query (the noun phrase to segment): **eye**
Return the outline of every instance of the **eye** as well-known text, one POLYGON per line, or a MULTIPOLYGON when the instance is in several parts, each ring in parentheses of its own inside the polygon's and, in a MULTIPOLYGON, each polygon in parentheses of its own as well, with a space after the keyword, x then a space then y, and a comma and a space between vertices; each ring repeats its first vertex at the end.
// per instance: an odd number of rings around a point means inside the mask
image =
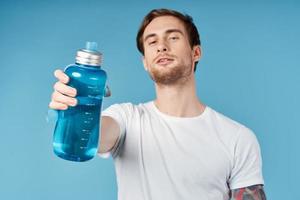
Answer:
POLYGON ((177 36, 172 36, 168 38, 170 39, 168 40, 175 41, 179 39, 179 37, 177 36))
POLYGON ((150 46, 153 45, 156 43, 156 40, 154 39, 150 40, 146 43, 150 46))
POLYGON ((156 40, 152 40, 148 42, 148 45, 152 45, 156 43, 156 40))

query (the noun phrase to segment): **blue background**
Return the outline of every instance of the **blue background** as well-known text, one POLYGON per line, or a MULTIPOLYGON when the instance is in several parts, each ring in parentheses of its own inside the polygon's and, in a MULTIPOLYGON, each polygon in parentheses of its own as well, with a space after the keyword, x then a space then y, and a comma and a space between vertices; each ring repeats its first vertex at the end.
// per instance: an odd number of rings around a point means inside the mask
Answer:
POLYGON ((188 13, 193 17, 201 35, 203 54, 196 73, 199 96, 206 104, 251 128, 256 134, 261 146, 266 191, 268 198, 273 200, 292 199, 300 199, 299 186, 300 175, 299 144, 299 107, 300 97, 299 92, 300 58, 300 5, 299 1, 150 1, 98 1, 94 0, 78 1, 10 1, 0 0, 0 89, 1 93, 0 114, 1 133, 0 144, 0 198, 12 200, 22 199, 26 200, 101 199, 117 199, 117 191, 113 160, 97 158, 85 163, 73 163, 57 158, 52 152, 52 143, 53 124, 46 122, 47 111, 55 79, 53 75, 54 70, 74 62, 75 51, 84 46, 85 41, 97 41, 105 57, 103 65, 109 76, 109 82, 113 95, 105 99, 104 108, 114 103, 127 102, 139 103, 151 100, 155 97, 153 83, 142 67, 141 56, 136 49, 135 42, 136 33, 143 16, 153 8, 167 7, 188 13))

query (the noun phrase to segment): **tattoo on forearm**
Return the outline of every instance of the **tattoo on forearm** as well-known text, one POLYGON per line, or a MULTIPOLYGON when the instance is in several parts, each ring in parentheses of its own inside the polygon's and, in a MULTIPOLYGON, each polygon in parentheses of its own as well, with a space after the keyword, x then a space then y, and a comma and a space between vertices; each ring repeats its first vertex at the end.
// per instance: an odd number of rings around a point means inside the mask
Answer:
POLYGON ((266 196, 263 187, 263 185, 253 185, 248 187, 236 189, 232 190, 232 199, 230 200, 266 200, 266 196))

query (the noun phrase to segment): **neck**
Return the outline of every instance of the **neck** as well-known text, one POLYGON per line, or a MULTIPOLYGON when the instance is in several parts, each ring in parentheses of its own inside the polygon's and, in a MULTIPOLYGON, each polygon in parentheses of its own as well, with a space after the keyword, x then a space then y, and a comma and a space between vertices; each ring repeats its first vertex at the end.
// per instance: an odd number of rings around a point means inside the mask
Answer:
POLYGON ((155 106, 162 112, 169 115, 177 117, 194 117, 199 115, 205 110, 205 105, 201 103, 197 96, 196 91, 196 87, 194 75, 193 73, 190 78, 184 83, 177 84, 171 85, 161 85, 155 84, 156 92, 157 97, 154 102, 155 106))

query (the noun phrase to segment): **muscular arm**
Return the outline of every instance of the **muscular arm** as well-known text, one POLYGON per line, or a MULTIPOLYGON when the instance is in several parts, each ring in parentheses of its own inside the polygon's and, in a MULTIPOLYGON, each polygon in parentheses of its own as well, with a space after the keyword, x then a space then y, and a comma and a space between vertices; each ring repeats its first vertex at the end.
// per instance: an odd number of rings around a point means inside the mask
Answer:
POLYGON ((251 186, 243 188, 235 189, 231 191, 232 193, 232 195, 231 200, 266 200, 266 197, 264 192, 263 185, 255 185, 251 186))

